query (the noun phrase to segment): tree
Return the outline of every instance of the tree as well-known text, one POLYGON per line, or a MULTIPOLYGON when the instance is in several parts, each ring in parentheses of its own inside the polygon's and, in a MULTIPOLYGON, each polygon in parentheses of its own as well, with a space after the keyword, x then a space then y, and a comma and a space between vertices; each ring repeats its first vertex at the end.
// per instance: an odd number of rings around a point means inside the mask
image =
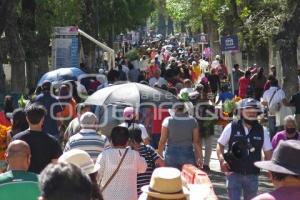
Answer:
POLYGON ((9 50, 10 59, 11 67, 11 89, 12 91, 17 93, 21 92, 21 93, 25 92, 26 85, 25 80, 25 53, 22 45, 20 36, 17 27, 17 16, 16 9, 17 3, 18 2, 14 1, 14 8, 12 14, 7 20, 7 24, 5 31, 7 39, 9 50))
POLYGON ((280 55, 283 72, 283 79, 284 77, 283 87, 287 95, 290 96, 295 93, 298 89, 298 84, 294 84, 298 82, 296 74, 297 74, 297 44, 298 38, 300 34, 300 1, 288 1, 287 7, 290 11, 290 15, 287 19, 283 21, 282 26, 281 24, 278 34, 274 38, 275 41, 279 48, 280 55))
POLYGON ((4 30, 7 25, 7 20, 11 17, 14 7, 15 9, 16 0, 0 0, 0 36, 1 36, 4 30))

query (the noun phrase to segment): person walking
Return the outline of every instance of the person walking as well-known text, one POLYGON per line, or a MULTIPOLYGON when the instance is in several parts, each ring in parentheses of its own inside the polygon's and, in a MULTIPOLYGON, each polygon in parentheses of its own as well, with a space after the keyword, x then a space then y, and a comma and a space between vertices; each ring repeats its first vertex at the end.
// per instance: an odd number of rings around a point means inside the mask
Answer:
POLYGON ((251 72, 247 70, 245 73, 245 75, 239 79, 239 94, 238 92, 239 97, 243 99, 247 97, 247 93, 250 85, 250 82, 251 72))
POLYGON ((182 166, 187 163, 197 165, 198 167, 202 167, 202 158, 203 160, 202 152, 201 137, 200 139, 198 125, 196 119, 188 114, 185 110, 184 103, 181 102, 174 106, 174 113, 171 113, 171 116, 165 118, 162 124, 161 137, 159 142, 158 151, 159 155, 165 159, 166 166, 178 168, 181 171, 182 166), (165 149, 165 155, 163 153, 165 149))
POLYGON ((146 145, 150 144, 150 139, 147 130, 143 124, 139 123, 138 122, 138 115, 133 107, 126 107, 123 111, 123 116, 124 122, 119 125, 120 126, 128 128, 134 127, 138 127, 142 132, 142 137, 143 141, 146 145))
POLYGON ((14 108, 13 105, 13 101, 12 96, 8 95, 6 95, 4 99, 3 106, 3 111, 0 111, 0 125, 7 127, 10 127, 11 126, 11 122, 8 116, 8 114, 13 112, 14 108))
POLYGON ((82 150, 78 149, 72 149, 71 151, 65 152, 59 157, 58 161, 59 163, 64 162, 70 163, 75 165, 81 169, 84 173, 90 177, 92 184, 92 196, 91 200, 103 200, 103 199, 102 195, 98 186, 97 179, 98 171, 100 166, 95 164, 94 163, 94 162, 88 153, 82 150))
POLYGON ((209 166, 212 152, 212 145, 214 137, 214 125, 216 121, 216 117, 214 116, 215 112, 215 107, 213 103, 213 99, 211 97, 211 91, 210 86, 209 84, 205 85, 198 84, 196 88, 203 88, 203 90, 198 89, 199 95, 196 106, 195 107, 195 115, 198 122, 199 132, 200 137, 205 148, 204 161, 203 166, 203 170, 207 171, 211 171, 209 166))
POLYGON ((25 108, 26 116, 27 121, 29 125, 29 129, 19 133, 13 137, 13 140, 22 140, 28 143, 31 150, 31 157, 29 169, 28 171, 33 172, 38 174, 51 162, 55 162, 59 157, 62 153, 61 147, 56 139, 52 136, 42 131, 45 122, 46 110, 43 106, 34 103, 25 108))
POLYGON ((44 125, 42 129, 43 132, 50 134, 58 139, 59 139, 58 121, 55 118, 57 117, 58 113, 63 111, 63 108, 60 103, 58 99, 53 96, 52 89, 52 85, 50 81, 46 81, 42 84, 41 89, 42 87, 42 93, 37 96, 34 100, 34 103, 39 103, 37 104, 43 105, 47 112, 45 114, 45 121, 44 125))
POLYGON ((259 102, 251 98, 246 98, 240 103, 239 110, 241 119, 232 122, 226 126, 218 140, 217 149, 217 155, 220 163, 221 171, 225 173, 227 181, 226 182, 229 198, 232 200, 240 200, 242 194, 243 192, 244 200, 249 200, 257 195, 258 185, 258 177, 260 170, 254 166, 254 162, 261 160, 261 151, 263 150, 266 160, 270 160, 272 153, 272 147, 267 129, 260 125, 257 120, 258 113, 261 112, 259 102), (228 145, 229 151, 224 155, 224 149, 228 145))
POLYGON ((141 131, 139 128, 135 127, 136 128, 131 128, 129 129, 130 139, 130 146, 135 150, 139 152, 140 156, 144 158, 147 163, 147 169, 145 173, 138 174, 137 179, 137 190, 139 196, 142 192, 141 191, 141 187, 150 183, 150 179, 153 172, 156 167, 162 167, 165 165, 164 162, 153 148, 149 145, 145 145, 141 137, 141 131))
POLYGON ((292 140, 286 141, 281 141, 278 146, 275 150, 271 160, 267 161, 256 162, 255 165, 260 168, 269 171, 271 175, 271 179, 276 189, 272 192, 266 193, 259 195, 251 200, 298 200, 300 196, 300 161, 299 157, 300 151, 300 141, 292 140))
POLYGON ((5 154, 6 160, 8 164, 8 171, 4 173, 0 174, 0 200, 16 199, 29 200, 37 199, 40 193, 38 182, 38 176, 34 173, 28 172, 30 161, 31 153, 29 145, 25 142, 20 140, 16 140, 11 142, 8 147, 5 154))
POLYGON ((264 87, 267 81, 267 79, 265 75, 264 74, 264 70, 261 66, 258 70, 258 72, 254 74, 251 78, 250 84, 254 90, 254 98, 259 101, 262 96, 264 91, 264 87))
POLYGON ((63 162, 65 163, 55 163, 57 164, 52 163, 47 166, 42 172, 39 178, 39 185, 41 190, 41 194, 39 200, 82 200, 92 200, 92 184, 90 179, 80 168, 75 165, 63 162))
POLYGON ((129 140, 129 130, 125 127, 117 126, 112 129, 111 136, 111 141, 112 147, 104 150, 97 158, 96 164, 100 165, 99 173, 98 177, 101 191, 104 199, 111 200, 119 199, 126 200, 137 200, 138 197, 137 192, 137 174, 144 173, 147 168, 147 164, 144 158, 141 157, 138 152, 127 147, 129 140))
POLYGON ((110 145, 108 140, 106 136, 101 134, 101 135, 97 133, 97 129, 99 128, 99 124, 96 115, 90 112, 86 112, 80 117, 80 121, 81 131, 76 134, 70 137, 65 147, 64 152, 66 152, 72 149, 80 149, 85 151, 90 155, 94 162, 95 162, 98 156, 104 149, 110 145))
POLYGON ((238 64, 234 64, 234 68, 232 72, 233 83, 234 93, 236 95, 238 95, 239 85, 239 80, 244 74, 245 73, 241 70, 240 69, 240 65, 238 64))
POLYGON ((80 117, 85 113, 90 111, 91 110, 90 105, 88 105, 84 103, 78 103, 76 107, 77 117, 72 120, 68 125, 65 131, 64 136, 64 141, 67 142, 69 138, 77 133, 81 130, 80 121, 80 117))
POLYGON ((271 138, 271 140, 279 128, 276 127, 276 121, 280 121, 280 110, 283 104, 288 106, 288 102, 287 100, 284 92, 278 85, 278 81, 275 77, 270 80, 270 88, 263 93, 262 104, 267 107, 268 113, 268 125, 270 133, 271 138))
POLYGON ((300 140, 300 134, 297 130, 296 128, 297 126, 295 118, 293 115, 289 115, 285 117, 284 122, 284 130, 277 133, 276 134, 273 138, 272 141, 273 150, 276 149, 276 148, 281 140, 300 140))

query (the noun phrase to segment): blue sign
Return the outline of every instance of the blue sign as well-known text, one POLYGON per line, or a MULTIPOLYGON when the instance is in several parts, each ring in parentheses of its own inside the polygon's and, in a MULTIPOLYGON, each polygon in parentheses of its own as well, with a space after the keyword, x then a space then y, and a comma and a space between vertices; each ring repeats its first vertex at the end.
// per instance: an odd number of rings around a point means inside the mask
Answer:
POLYGON ((221 48, 222 52, 231 51, 238 51, 239 49, 238 39, 237 35, 232 35, 228 36, 225 36, 221 38, 221 48))
POLYGON ((79 67, 79 41, 77 36, 74 36, 72 39, 72 41, 70 49, 70 53, 71 53, 70 57, 70 61, 71 67, 79 67))
POLYGON ((53 68, 58 69, 56 68, 61 68, 78 67, 79 65, 79 43, 78 32, 78 28, 73 26, 68 26, 70 27, 55 27, 54 29, 55 37, 52 43, 52 62, 53 68))

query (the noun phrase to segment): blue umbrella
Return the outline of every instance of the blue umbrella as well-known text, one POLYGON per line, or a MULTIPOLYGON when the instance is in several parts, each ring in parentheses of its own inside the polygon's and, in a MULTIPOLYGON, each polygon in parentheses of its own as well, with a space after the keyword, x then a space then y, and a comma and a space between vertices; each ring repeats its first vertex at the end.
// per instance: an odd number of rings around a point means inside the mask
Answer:
POLYGON ((68 80, 77 80, 77 79, 80 75, 87 74, 81 70, 81 69, 73 67, 74 68, 61 68, 48 72, 42 76, 38 83, 38 86, 43 85, 41 84, 45 81, 56 82, 60 82, 68 80))

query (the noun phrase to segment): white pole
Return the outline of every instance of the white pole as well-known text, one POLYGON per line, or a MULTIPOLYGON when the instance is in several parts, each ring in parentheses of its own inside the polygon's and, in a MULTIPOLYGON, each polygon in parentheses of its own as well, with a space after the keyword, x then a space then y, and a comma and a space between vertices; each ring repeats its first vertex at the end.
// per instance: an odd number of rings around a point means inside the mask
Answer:
POLYGON ((115 51, 109 47, 102 43, 97 40, 80 29, 78 29, 78 33, 88 39, 92 42, 99 46, 103 49, 109 52, 110 57, 111 61, 110 63, 109 61, 109 69, 110 69, 114 68, 115 64, 115 51))

